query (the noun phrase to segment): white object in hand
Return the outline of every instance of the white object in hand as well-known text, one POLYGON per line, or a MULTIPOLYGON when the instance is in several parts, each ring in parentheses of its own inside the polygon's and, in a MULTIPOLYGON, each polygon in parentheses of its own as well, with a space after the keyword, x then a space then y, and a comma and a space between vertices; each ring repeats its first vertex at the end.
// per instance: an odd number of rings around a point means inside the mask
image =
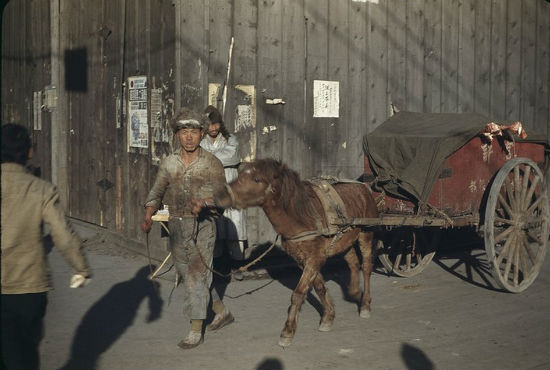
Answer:
POLYGON ((70 283, 70 288, 76 288, 84 286, 88 284, 90 280, 79 274, 76 274, 72 276, 70 283))

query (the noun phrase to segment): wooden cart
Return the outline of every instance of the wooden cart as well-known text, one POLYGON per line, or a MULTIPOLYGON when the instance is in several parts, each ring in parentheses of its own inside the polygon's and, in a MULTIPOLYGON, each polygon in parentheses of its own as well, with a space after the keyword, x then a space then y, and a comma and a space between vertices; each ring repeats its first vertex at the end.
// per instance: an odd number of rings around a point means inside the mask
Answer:
MULTIPOLYGON (((387 270, 398 276, 409 277, 420 273, 433 258, 438 242, 438 231, 443 228, 472 227, 484 240, 485 249, 495 280, 505 290, 516 293, 525 290, 536 278, 544 260, 548 246, 550 216, 547 191, 546 171, 548 163, 548 143, 546 138, 527 132, 529 141, 519 140, 507 130, 485 135, 479 134, 491 120, 482 116, 469 114, 426 114, 402 112, 388 120, 364 138, 365 160, 364 180, 372 184, 380 213, 379 219, 353 219, 356 224, 379 225, 388 231, 377 241, 378 257, 387 270), (449 153, 438 164, 436 158, 425 174, 435 179, 423 188, 428 195, 422 196, 422 188, 416 191, 409 185, 415 181, 397 176, 411 170, 410 166, 417 166, 418 162, 406 162, 423 159, 415 145, 443 146, 449 144, 444 132, 449 131, 454 136, 462 126, 468 126, 461 140, 451 140, 457 147, 444 148, 443 152, 449 153), (384 155, 392 157, 399 164, 385 173, 381 166, 391 167, 384 155), (397 142, 391 139, 392 132, 401 135, 397 142), (419 136, 428 136, 427 140, 419 140, 419 136), (407 158, 411 153, 419 158, 407 158), (429 131, 435 127, 437 132, 429 131)), ((410 176, 422 179, 426 166, 420 166, 410 176)), ((424 157, 431 154, 431 148, 423 147, 424 157)))

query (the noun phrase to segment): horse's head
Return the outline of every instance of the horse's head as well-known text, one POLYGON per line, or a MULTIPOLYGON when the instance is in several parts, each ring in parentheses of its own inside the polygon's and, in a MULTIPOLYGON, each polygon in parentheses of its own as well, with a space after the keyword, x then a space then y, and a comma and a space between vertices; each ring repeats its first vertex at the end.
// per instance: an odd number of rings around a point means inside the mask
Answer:
POLYGON ((279 162, 272 159, 260 159, 255 161, 243 164, 239 170, 238 177, 233 181, 227 185, 225 190, 216 195, 216 204, 224 208, 231 207, 241 209, 256 206, 262 206, 268 201, 279 198, 281 187, 281 172, 287 167, 279 162))

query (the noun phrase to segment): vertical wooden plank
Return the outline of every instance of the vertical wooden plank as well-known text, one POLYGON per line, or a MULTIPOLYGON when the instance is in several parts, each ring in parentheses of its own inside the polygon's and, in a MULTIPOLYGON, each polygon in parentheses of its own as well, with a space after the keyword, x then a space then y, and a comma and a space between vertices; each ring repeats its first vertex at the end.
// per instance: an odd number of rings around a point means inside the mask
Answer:
POLYGON ((387 55, 388 51, 387 34, 387 0, 382 0, 377 3, 368 3, 368 13, 369 19, 368 24, 367 45, 369 58, 368 73, 368 86, 369 94, 367 98, 369 111, 367 112, 369 129, 372 130, 388 118, 389 108, 389 103, 387 99, 388 78, 387 67, 387 55))
POLYGON ((506 120, 516 120, 520 119, 521 113, 520 103, 521 85, 521 2, 513 0, 508 0, 507 5, 507 47, 506 70, 506 120))
POLYGON ((491 75, 491 34, 490 34, 492 18, 491 9, 491 2, 487 1, 482 1, 477 3, 476 14, 476 33, 475 56, 475 91, 474 110, 479 113, 489 115, 491 111, 490 101, 491 91, 490 87, 491 75))
MULTIPOLYGON (((143 215, 137 211, 142 211, 144 202, 152 184, 150 173, 151 162, 150 157, 150 149, 151 145, 149 139, 149 148, 133 155, 133 162, 135 163, 131 168, 131 172, 132 193, 134 197, 132 204, 132 215, 126 215, 129 222, 127 228, 130 233, 130 237, 134 238, 138 235, 138 240, 144 241, 146 237, 140 230, 139 225, 143 215)), ((150 26, 149 22, 151 9, 150 4, 151 0, 140 0, 140 4, 138 10, 134 38, 135 36, 137 48, 136 62, 139 61, 138 70, 140 74, 144 74, 148 76, 148 92, 150 92, 152 78, 151 78, 149 61, 151 49, 150 40, 150 26)), ((199 39, 198 42, 203 46, 204 39, 199 39)), ((200 22, 202 30, 203 19, 201 16, 200 22)), ((202 76, 199 74, 199 82, 202 76)), ((201 105, 196 108, 200 109, 201 105)), ((201 46, 200 50, 204 50, 201 46)))
MULTIPOLYGON (((84 144, 82 139, 81 125, 83 121, 80 116, 80 111, 78 103, 79 95, 67 91, 67 116, 59 119, 67 119, 69 129, 68 142, 68 154, 67 165, 69 169, 69 212, 70 216, 81 219, 84 219, 81 209, 81 190, 80 181, 82 174, 81 166, 84 165, 80 158, 80 149, 84 144)), ((60 34, 63 33, 66 41, 62 53, 59 57, 64 58, 67 52, 72 49, 78 44, 79 36, 79 31, 78 27, 80 18, 79 2, 67 0, 60 0, 60 17, 63 21, 60 30, 60 34)), ((62 63, 61 68, 65 68, 62 63)))
POLYGON ((388 1, 388 22, 387 26, 388 38, 388 102, 400 109, 404 109, 406 102, 406 85, 407 81, 406 74, 406 58, 408 49, 407 38, 408 29, 407 26, 407 6, 408 2, 396 1, 388 1))
POLYGON ((536 43, 536 13, 537 9, 536 2, 527 2, 523 1, 522 4, 521 32, 522 36, 521 43, 521 99, 521 115, 520 119, 528 124, 532 125, 535 120, 536 96, 535 98, 536 86, 535 76, 536 72, 536 51, 535 47, 536 43))
MULTIPOLYGON (((226 122, 231 130, 235 131, 239 142, 240 157, 245 160, 251 160, 257 158, 259 127, 263 124, 258 103, 260 97, 258 69, 257 64, 260 60, 258 56, 258 19, 259 15, 258 10, 259 4, 257 0, 233 1, 233 10, 232 33, 234 37, 233 57, 231 63, 231 74, 228 88, 227 105, 225 113, 226 122), (242 119, 237 114, 239 107, 250 107, 250 120, 239 127, 236 127, 237 120, 242 119)), ((275 66, 272 70, 280 73, 279 67, 275 66)), ((280 30, 277 30, 277 35, 280 35, 280 30)), ((267 62, 263 64, 267 69, 267 62)))
POLYGON ((472 112, 474 108, 474 98, 475 94, 474 83, 474 76, 475 62, 474 58, 475 48, 475 14, 476 0, 462 0, 462 6, 461 6, 458 29, 459 35, 458 75, 458 112, 472 112))
POLYGON ((181 106, 193 109, 200 110, 204 109, 206 101, 206 92, 202 92, 202 87, 206 83, 207 77, 207 55, 205 54, 206 36, 204 28, 204 23, 205 5, 203 0, 193 0, 189 1, 179 2, 181 23, 179 25, 176 38, 181 45, 181 49, 179 65, 181 76, 181 86, 175 86, 180 89, 181 99, 181 106))
MULTIPOLYGON (((283 160, 284 153, 281 149, 283 132, 285 128, 282 118, 282 106, 266 104, 266 99, 282 98, 282 44, 283 0, 268 0, 264 1, 250 2, 248 12, 244 5, 235 0, 235 18, 234 22, 235 36, 235 49, 238 60, 243 64, 235 69, 235 81, 231 84, 255 85, 256 97, 256 126, 248 129, 240 129, 238 134, 243 158, 261 158, 270 157, 283 160), (252 76, 255 71, 256 75, 252 76)), ((276 234, 262 210, 257 208, 247 210, 248 222, 248 232, 249 242, 264 243, 274 239, 276 234)), ((232 99, 232 113, 237 120, 237 110, 239 105, 249 105, 253 102, 242 100, 246 97, 241 90, 234 89, 232 99)))
POLYGON ((175 68, 175 18, 173 12, 174 6, 171 0, 150 0, 149 24, 154 26, 150 27, 149 46, 149 70, 151 93, 151 108, 150 112, 151 124, 158 119, 159 123, 159 131, 151 129, 151 160, 153 165, 150 169, 150 186, 154 181, 160 160, 171 153, 173 149, 170 143, 172 135, 169 123, 174 113, 175 86, 174 82, 175 68), (152 102, 153 89, 160 94, 160 112, 154 109, 152 102), (161 140, 163 131, 168 133, 168 143, 161 140))
MULTIPOLYGON (((226 78, 229 48, 232 35, 232 0, 218 0, 216 1, 210 1, 208 12, 209 16, 208 33, 209 52, 208 61, 208 83, 215 83, 220 85, 220 90, 223 89, 223 85, 226 78)), ((218 108, 221 109, 222 97, 220 91, 218 95, 219 103, 218 108)))
POLYGON ((536 91, 535 98, 536 98, 535 121, 537 130, 548 135, 550 134, 550 43, 550 2, 539 1, 537 4, 537 16, 536 20, 537 24, 536 61, 536 91))
POLYGON ((266 99, 282 98, 282 8, 282 0, 267 0, 258 3, 258 25, 257 32, 258 36, 257 53, 258 70, 257 79, 258 96, 257 103, 257 157, 271 157, 284 160, 283 156, 287 153, 282 153, 282 133, 284 129, 281 117, 282 111, 282 105, 266 104, 266 99))
MULTIPOLYGON (((43 122, 43 129, 41 133, 42 136, 41 141, 45 158, 41 170, 43 179, 52 179, 52 165, 51 160, 52 156, 51 133, 51 126, 52 114, 48 113, 43 122)), ((39 59, 37 65, 37 70, 42 74, 42 82, 44 86, 50 84, 51 80, 51 58, 47 57, 52 54, 51 43, 43 42, 41 46, 39 46, 39 59)), ((40 2, 39 10, 42 20, 40 30, 40 34, 44 39, 49 40, 51 37, 50 24, 50 6, 49 1, 44 0, 40 2)))
POLYGON ((491 64, 491 104, 491 116, 499 120, 503 120, 506 116, 504 103, 505 99, 506 51, 506 2, 501 0, 492 0, 492 6, 491 43, 492 47, 491 64))
POLYGON ((442 0, 426 0, 425 7, 425 41, 424 62, 425 66, 424 71, 424 102, 423 104, 425 112, 440 112, 441 106, 441 58, 442 30, 441 26, 442 22, 442 0))
POLYGON ((366 40, 367 40, 367 7, 366 3, 352 2, 349 6, 349 68, 347 82, 349 87, 346 100, 349 100, 349 113, 347 122, 340 122, 349 127, 346 134, 346 146, 347 152, 342 162, 353 165, 351 173, 345 175, 350 178, 357 178, 363 171, 363 161, 362 138, 368 132, 367 119, 367 68, 368 60, 366 40))
POLYGON ((106 136, 105 173, 105 178, 112 184, 112 188, 108 189, 105 193, 104 216, 104 225, 112 230, 116 230, 121 227, 121 220, 117 223, 117 190, 122 195, 121 186, 121 176, 117 177, 117 168, 121 163, 121 152, 119 148, 118 137, 117 120, 120 113, 117 103, 117 96, 120 100, 120 85, 123 80, 120 74, 120 46, 123 30, 122 31, 121 13, 123 12, 124 2, 120 0, 115 1, 103 0, 103 25, 105 28, 103 36, 104 40, 103 50, 104 66, 104 90, 103 103, 105 112, 104 119, 104 131, 106 136))
POLYGON ((282 151, 285 161, 293 160, 294 169, 306 178, 311 176, 309 163, 305 161, 309 152, 307 145, 307 137, 309 133, 307 129, 305 115, 305 101, 304 97, 305 87, 305 57, 306 53, 304 9, 302 1, 292 1, 284 0, 282 11, 282 74, 282 97, 286 103, 280 107, 282 111, 281 118, 283 124, 282 143, 282 151))
POLYGON ((424 0, 411 0, 407 2, 407 22, 406 43, 407 47, 406 68, 406 102, 402 109, 410 111, 423 112, 423 94, 424 44, 424 0))
POLYGON ((458 68, 459 40, 458 42, 459 34, 455 31, 458 29, 460 8, 459 0, 448 0, 443 2, 442 15, 442 38, 441 81, 441 112, 457 112, 458 108, 458 68))
POLYGON ((313 176, 321 175, 322 167, 326 160, 323 156, 327 153, 323 151, 323 145, 326 141, 326 127, 325 122, 326 118, 317 118, 313 117, 313 80, 326 80, 328 77, 328 68, 327 64, 328 56, 328 0, 304 0, 305 12, 305 17, 307 21, 306 31, 307 45, 306 82, 306 129, 310 134, 308 138, 308 146, 310 149, 310 156, 303 159, 311 164, 311 172, 313 176))
MULTIPOLYGON (((327 159, 323 163, 322 174, 345 178, 353 177, 357 170, 358 160, 353 163, 347 162, 347 152, 349 125, 350 118, 348 69, 349 65, 349 21, 348 17, 349 3, 343 4, 329 0, 328 6, 328 80, 339 82, 339 118, 326 118, 326 142, 322 147, 324 152, 323 158, 327 159)), ((354 176, 357 177, 364 171, 360 171, 354 176)))

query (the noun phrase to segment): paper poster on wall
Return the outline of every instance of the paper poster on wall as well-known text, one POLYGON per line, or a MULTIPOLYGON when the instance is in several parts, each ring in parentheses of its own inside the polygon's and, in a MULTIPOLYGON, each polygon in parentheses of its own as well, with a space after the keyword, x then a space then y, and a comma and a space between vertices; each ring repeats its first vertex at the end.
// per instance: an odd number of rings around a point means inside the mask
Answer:
POLYGON ((129 121, 127 125, 128 129, 128 147, 141 148, 148 148, 149 142, 148 117, 147 94, 147 76, 134 76, 128 78, 128 119, 129 121))
POLYGON ((220 83, 209 83, 208 86, 208 104, 217 107, 219 91, 220 91, 221 85, 220 83))
POLYGON ((339 81, 333 81, 313 80, 313 102, 314 106, 313 113, 313 117, 339 117, 339 81))

